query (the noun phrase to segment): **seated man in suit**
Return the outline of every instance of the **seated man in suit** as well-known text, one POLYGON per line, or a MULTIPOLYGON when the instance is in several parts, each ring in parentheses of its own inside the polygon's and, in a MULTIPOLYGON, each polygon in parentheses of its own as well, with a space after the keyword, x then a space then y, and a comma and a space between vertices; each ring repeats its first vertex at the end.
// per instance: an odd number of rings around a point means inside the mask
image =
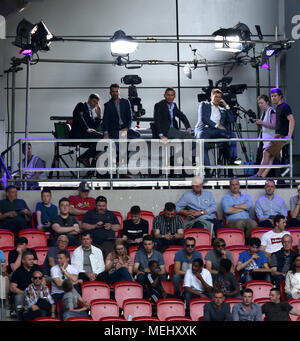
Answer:
MULTIPOLYGON (((222 98, 223 92, 219 89, 216 88, 211 91, 211 102, 203 101, 199 104, 198 115, 198 119, 197 123, 195 127, 195 137, 203 139, 230 138, 234 138, 235 134, 227 128, 230 124, 234 122, 234 116, 228 104, 222 98)), ((233 145, 225 143, 224 152, 226 159, 231 163, 236 157, 233 151, 233 145)), ((210 162, 208 154, 208 143, 204 143, 204 164, 209 166, 210 162)))
MULTIPOLYGON (((73 118, 72 129, 70 134, 71 138, 84 139, 99 139, 103 137, 103 134, 97 130, 101 121, 101 109, 99 105, 100 98, 98 94, 91 94, 89 97, 87 102, 83 103, 81 102, 77 104, 73 112, 73 118), (95 109, 96 116, 93 112, 94 108, 95 109)), ((91 167, 89 160, 91 158, 95 158, 97 154, 96 147, 96 143, 81 144, 89 149, 77 159, 86 167, 91 167)))
POLYGON ((191 139, 193 138, 192 130, 189 122, 185 114, 180 111, 174 101, 176 94, 174 88, 168 88, 165 90, 164 97, 165 99, 155 104, 154 111, 154 123, 157 134, 159 138, 165 142, 167 142, 168 138, 191 139), (180 131, 176 118, 182 121, 187 131, 180 131))

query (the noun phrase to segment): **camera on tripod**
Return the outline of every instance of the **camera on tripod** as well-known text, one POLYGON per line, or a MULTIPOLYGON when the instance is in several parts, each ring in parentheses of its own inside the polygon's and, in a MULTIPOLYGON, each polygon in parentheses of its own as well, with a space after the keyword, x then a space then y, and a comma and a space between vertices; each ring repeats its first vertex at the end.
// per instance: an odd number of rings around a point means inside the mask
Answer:
POLYGON ((145 115, 146 113, 145 109, 143 109, 141 101, 141 98, 138 97, 137 89, 135 85, 137 84, 141 84, 142 82, 142 78, 137 75, 127 75, 122 78, 121 77, 121 82, 125 84, 130 85, 128 88, 128 99, 131 105, 131 107, 133 114, 133 119, 137 121, 141 118, 141 116, 145 115))

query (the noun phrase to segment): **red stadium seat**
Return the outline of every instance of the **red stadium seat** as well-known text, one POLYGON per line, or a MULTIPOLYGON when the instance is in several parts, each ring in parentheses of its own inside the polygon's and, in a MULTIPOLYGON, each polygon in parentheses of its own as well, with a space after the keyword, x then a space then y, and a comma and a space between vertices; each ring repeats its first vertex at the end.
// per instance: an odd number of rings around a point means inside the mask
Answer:
POLYGON ((108 284, 104 282, 98 281, 87 281, 82 284, 82 296, 83 300, 90 302, 95 299, 109 299, 110 297, 110 288, 108 284))
POLYGON ((253 238, 255 237, 261 239, 262 235, 267 232, 271 230, 272 230, 272 228, 262 227, 256 227, 258 228, 253 228, 250 233, 250 237, 253 238))
POLYGON ((28 248, 45 247, 47 246, 47 237, 44 231, 37 229, 22 229, 24 230, 20 230, 18 234, 19 237, 26 237, 28 240, 28 248))
POLYGON ((134 316, 133 321, 159 321, 158 318, 154 317, 142 316, 140 317, 135 317, 134 316))
POLYGON ((35 247, 34 249, 36 252, 38 260, 38 265, 41 266, 43 265, 49 249, 49 247, 45 246, 47 247, 35 247))
POLYGON ((281 300, 286 301, 285 286, 285 281, 281 281, 283 282, 280 282, 280 290, 281 300))
POLYGON ((115 234, 116 238, 120 238, 122 237, 123 223, 123 218, 122 214, 118 211, 112 211, 116 216, 118 220, 120 225, 121 225, 121 230, 117 232, 115 232, 115 234))
POLYGON ((225 301, 226 302, 230 304, 230 308, 232 312, 232 309, 235 304, 243 302, 243 299, 241 298, 226 298, 225 301))
POLYGON ((108 316, 106 317, 100 318, 99 321, 126 321, 125 319, 121 317, 108 316))
POLYGON ((66 249, 69 251, 70 255, 70 259, 72 259, 72 257, 74 250, 79 246, 68 246, 66 249))
POLYGON ((252 280, 247 282, 246 281, 245 287, 253 290, 253 298, 255 299, 260 298, 264 298, 269 297, 270 289, 274 288, 273 287, 273 285, 271 282, 263 280, 252 280))
MULTIPOLYGON (((153 235, 153 221, 155 217, 153 213, 150 211, 145 210, 141 210, 141 218, 147 221, 148 221, 149 227, 148 233, 149 235, 153 235)), ((127 214, 127 219, 130 219, 131 217, 131 215, 129 211, 127 214)))
POLYGON ((48 322, 53 321, 62 321, 61 319, 54 317, 39 317, 37 318, 36 318, 32 321, 41 321, 43 322, 50 321, 48 322))
POLYGON ((292 236, 293 240, 293 242, 292 246, 298 246, 298 244, 300 237, 300 228, 296 228, 296 227, 294 228, 287 228, 286 230, 290 232, 292 236))
POLYGON ((200 246, 204 245, 206 245, 204 246, 211 245, 211 234, 208 230, 200 228, 190 228, 185 230, 184 231, 184 238, 191 237, 195 238, 196 242, 196 246, 200 246))
POLYGON ((164 290, 167 294, 174 295, 175 291, 174 289, 174 285, 172 281, 163 280, 161 281, 162 285, 162 286, 164 290))
POLYGON ((143 289, 142 285, 136 282, 126 281, 121 281, 114 284, 115 299, 117 303, 120 308, 123 308, 123 302, 127 299, 133 298, 135 299, 139 299, 143 298, 143 289))
POLYGON ((174 259, 175 255, 179 250, 183 249, 183 246, 169 246, 163 253, 163 258, 165 263, 165 267, 168 274, 169 272, 169 268, 173 263, 174 265, 174 259))
POLYGON ((266 303, 270 302, 270 298, 268 297, 262 297, 260 298, 254 299, 253 302, 259 304, 261 306, 266 303))
POLYGON ((185 314, 185 306, 182 300, 178 299, 171 299, 165 298, 167 299, 159 299, 157 302, 157 315, 159 320, 162 321, 166 321, 166 318, 173 316, 184 316, 185 314))
POLYGON ((100 318, 107 317, 119 317, 119 308, 116 301, 109 299, 96 299, 91 301, 91 315, 93 320, 98 322, 100 318))
POLYGON ((9 247, 14 247, 14 235, 11 231, 3 229, 0 229, 0 249, 4 248, 4 247, 8 248, 9 247))
POLYGON ((139 246, 137 245, 133 245, 135 246, 130 246, 129 249, 128 254, 132 260, 133 261, 134 261, 135 255, 139 248, 139 246))
POLYGON ((32 212, 31 219, 31 228, 37 228, 37 216, 36 212, 32 212))
MULTIPOLYGON (((300 310, 300 299, 290 299, 289 298, 288 303, 293 306, 292 307, 298 310, 300 310)), ((298 316, 290 314, 289 313, 290 320, 293 321, 297 321, 298 316)))
POLYGON ((230 246, 243 245, 241 246, 245 245, 245 236, 243 231, 237 228, 220 228, 222 229, 218 229, 216 234, 217 238, 221 238, 224 239, 227 247, 230 246))
POLYGON ((169 316, 171 317, 167 317, 165 321, 192 321, 191 318, 190 318, 186 316, 169 316))
POLYGON ((152 316, 152 305, 150 301, 145 299, 128 299, 124 301, 123 306, 124 317, 126 320, 130 314, 132 317, 147 316, 152 316))
POLYGON ((190 300, 190 316, 193 322, 194 321, 198 321, 199 319, 200 318, 204 316, 204 305, 207 303, 212 301, 211 299, 205 298, 196 298, 190 300))
POLYGON ((75 322, 76 321, 93 321, 93 319, 89 317, 82 317, 79 316, 75 317, 71 317, 66 320, 67 321, 75 322))
POLYGON ((234 262, 234 267, 236 267, 236 265, 237 265, 240 253, 244 251, 249 249, 249 247, 247 246, 230 246, 226 248, 228 249, 226 250, 229 250, 232 254, 234 262))
POLYGON ((213 246, 209 245, 205 245, 201 246, 196 246, 195 250, 201 253, 203 260, 204 264, 205 263, 205 259, 206 255, 208 252, 209 251, 213 249, 213 246))

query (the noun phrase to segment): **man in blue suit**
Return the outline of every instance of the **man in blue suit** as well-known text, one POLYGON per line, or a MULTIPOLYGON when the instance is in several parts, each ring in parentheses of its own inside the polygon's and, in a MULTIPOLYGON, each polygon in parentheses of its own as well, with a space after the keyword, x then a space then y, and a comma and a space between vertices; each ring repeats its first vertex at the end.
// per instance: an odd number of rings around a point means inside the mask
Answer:
MULTIPOLYGON (((198 138, 207 139, 226 138, 230 139, 235 137, 235 133, 229 130, 230 124, 234 122, 234 116, 228 104, 222 98, 223 93, 220 89, 214 88, 211 93, 211 102, 204 101, 199 104, 198 115, 198 119, 197 123, 195 127, 195 136, 198 138)), ((225 143, 224 151, 226 159, 230 161, 235 157, 230 144, 225 143)), ((208 143, 204 143, 204 165, 210 165, 210 162, 208 154, 208 143)))

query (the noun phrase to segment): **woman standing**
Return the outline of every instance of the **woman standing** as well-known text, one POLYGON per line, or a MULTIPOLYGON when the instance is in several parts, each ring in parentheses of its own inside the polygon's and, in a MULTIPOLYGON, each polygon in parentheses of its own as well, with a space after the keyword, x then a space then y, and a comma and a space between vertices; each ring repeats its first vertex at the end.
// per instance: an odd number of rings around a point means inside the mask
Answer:
POLYGON ((113 284, 119 281, 132 281, 133 262, 127 254, 125 243, 123 240, 116 240, 113 251, 109 253, 106 259, 105 269, 109 274, 109 284, 113 284))

